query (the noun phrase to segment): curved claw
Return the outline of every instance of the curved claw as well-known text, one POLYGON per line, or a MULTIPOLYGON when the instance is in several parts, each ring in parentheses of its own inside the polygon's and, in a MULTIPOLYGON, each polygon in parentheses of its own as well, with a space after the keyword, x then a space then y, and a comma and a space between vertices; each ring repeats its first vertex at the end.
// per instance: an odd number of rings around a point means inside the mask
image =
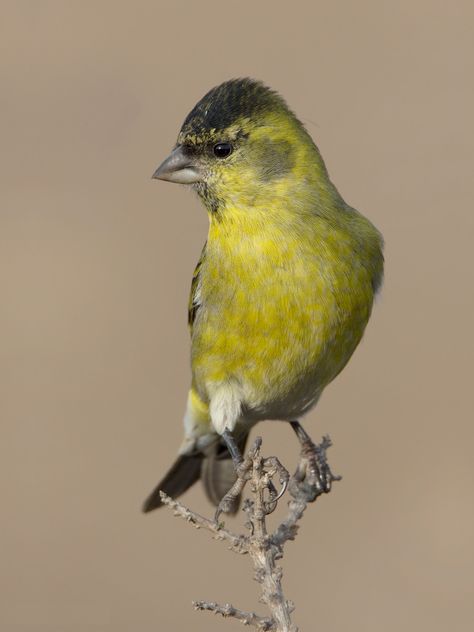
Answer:
MULTIPOLYGON (((286 478, 282 483, 282 487, 280 491, 276 496, 272 497, 270 501, 265 504, 265 515, 270 515, 276 510, 279 499, 282 497, 287 489, 289 482, 286 478)), ((275 489, 272 484, 273 490, 275 489)))
POLYGON ((287 478, 286 480, 283 481, 281 490, 280 491, 277 495, 274 500, 276 502, 283 496, 286 491, 288 487, 289 482, 287 478))
POLYGON ((218 506, 214 515, 214 521, 218 527, 219 523, 219 519, 222 513, 222 510, 219 505, 219 508, 218 506))

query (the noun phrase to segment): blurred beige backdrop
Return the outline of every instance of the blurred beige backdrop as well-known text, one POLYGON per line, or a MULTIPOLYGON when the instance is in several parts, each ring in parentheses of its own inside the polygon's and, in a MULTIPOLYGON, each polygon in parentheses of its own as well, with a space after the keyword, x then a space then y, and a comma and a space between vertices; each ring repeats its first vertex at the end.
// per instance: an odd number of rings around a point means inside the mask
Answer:
MULTIPOLYGON (((427 630, 469 632, 473 624, 474 547, 472 381, 473 270, 473 8, 470 2, 405 1, 188 3, 89 1, 3 0, 0 11, 1 75, 0 341, 1 503, 0 632, 149 632, 161 630, 238 631, 240 624, 193 612, 191 599, 230 601, 244 608, 258 608, 249 563, 162 511, 143 517, 139 504, 174 458, 182 433, 181 422, 189 380, 186 311, 190 279, 206 233, 207 217, 190 191, 149 178, 173 144, 184 115, 209 88, 227 78, 251 75, 281 91, 312 133, 342 194, 382 230, 386 238, 387 280, 362 346, 305 423, 315 437, 328 432, 333 437, 332 464, 345 480, 306 514, 298 541, 288 546, 284 562, 286 595, 297 603, 295 619, 302 632, 427 630)), ((290 467, 296 460, 296 444, 286 426, 262 424, 266 453, 277 452, 290 467)), ((196 510, 211 511, 198 487, 184 498, 196 510)))

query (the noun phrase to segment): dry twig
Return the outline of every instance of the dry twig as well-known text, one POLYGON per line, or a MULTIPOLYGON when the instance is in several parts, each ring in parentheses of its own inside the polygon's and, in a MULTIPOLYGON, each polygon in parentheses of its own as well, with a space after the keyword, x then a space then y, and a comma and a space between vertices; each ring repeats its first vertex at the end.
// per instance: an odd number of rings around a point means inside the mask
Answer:
POLYGON ((199 515, 161 492, 162 501, 172 509, 175 515, 185 519, 196 527, 210 531, 215 539, 225 540, 235 552, 249 554, 254 565, 255 577, 262 590, 260 601, 266 604, 270 613, 269 618, 240 610, 229 604, 222 605, 212 602, 196 601, 193 606, 199 610, 208 610, 226 617, 232 617, 261 631, 284 632, 298 632, 298 628, 291 622, 291 614, 294 608, 293 603, 286 599, 281 586, 282 570, 276 563, 283 555, 283 549, 286 542, 295 538, 300 520, 309 502, 314 502, 321 494, 330 492, 332 482, 339 479, 332 475, 326 460, 326 450, 331 444, 329 438, 325 436, 319 445, 314 445, 304 431, 296 429, 302 443, 301 457, 294 475, 290 478, 288 473, 276 457, 265 458, 261 456, 261 439, 257 438, 239 467, 238 478, 230 494, 242 491, 246 483, 250 483, 251 497, 244 501, 243 509, 247 515, 249 535, 234 534, 219 523, 199 515), (288 503, 288 514, 272 534, 267 532, 266 517, 275 510, 282 493, 277 494, 273 480, 277 476, 284 492, 287 487, 292 499, 288 503))

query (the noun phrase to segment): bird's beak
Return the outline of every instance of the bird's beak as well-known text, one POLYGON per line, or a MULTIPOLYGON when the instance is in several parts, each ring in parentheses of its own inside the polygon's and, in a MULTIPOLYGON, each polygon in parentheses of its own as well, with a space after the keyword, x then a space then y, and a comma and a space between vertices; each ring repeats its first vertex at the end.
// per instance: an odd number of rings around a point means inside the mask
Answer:
POLYGON ((199 181, 203 178, 195 158, 186 154, 182 146, 178 145, 163 162, 154 173, 152 178, 159 179, 175 183, 186 184, 191 184, 199 181))

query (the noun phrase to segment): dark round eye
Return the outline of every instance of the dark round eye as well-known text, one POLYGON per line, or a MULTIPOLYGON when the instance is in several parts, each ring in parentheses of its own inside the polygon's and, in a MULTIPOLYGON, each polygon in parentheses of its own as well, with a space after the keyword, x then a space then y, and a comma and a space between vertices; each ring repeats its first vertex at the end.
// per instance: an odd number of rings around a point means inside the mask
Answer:
POLYGON ((226 142, 222 142, 215 145, 214 144, 213 151, 215 156, 219 158, 225 158, 231 154, 233 149, 233 147, 231 143, 226 142))

